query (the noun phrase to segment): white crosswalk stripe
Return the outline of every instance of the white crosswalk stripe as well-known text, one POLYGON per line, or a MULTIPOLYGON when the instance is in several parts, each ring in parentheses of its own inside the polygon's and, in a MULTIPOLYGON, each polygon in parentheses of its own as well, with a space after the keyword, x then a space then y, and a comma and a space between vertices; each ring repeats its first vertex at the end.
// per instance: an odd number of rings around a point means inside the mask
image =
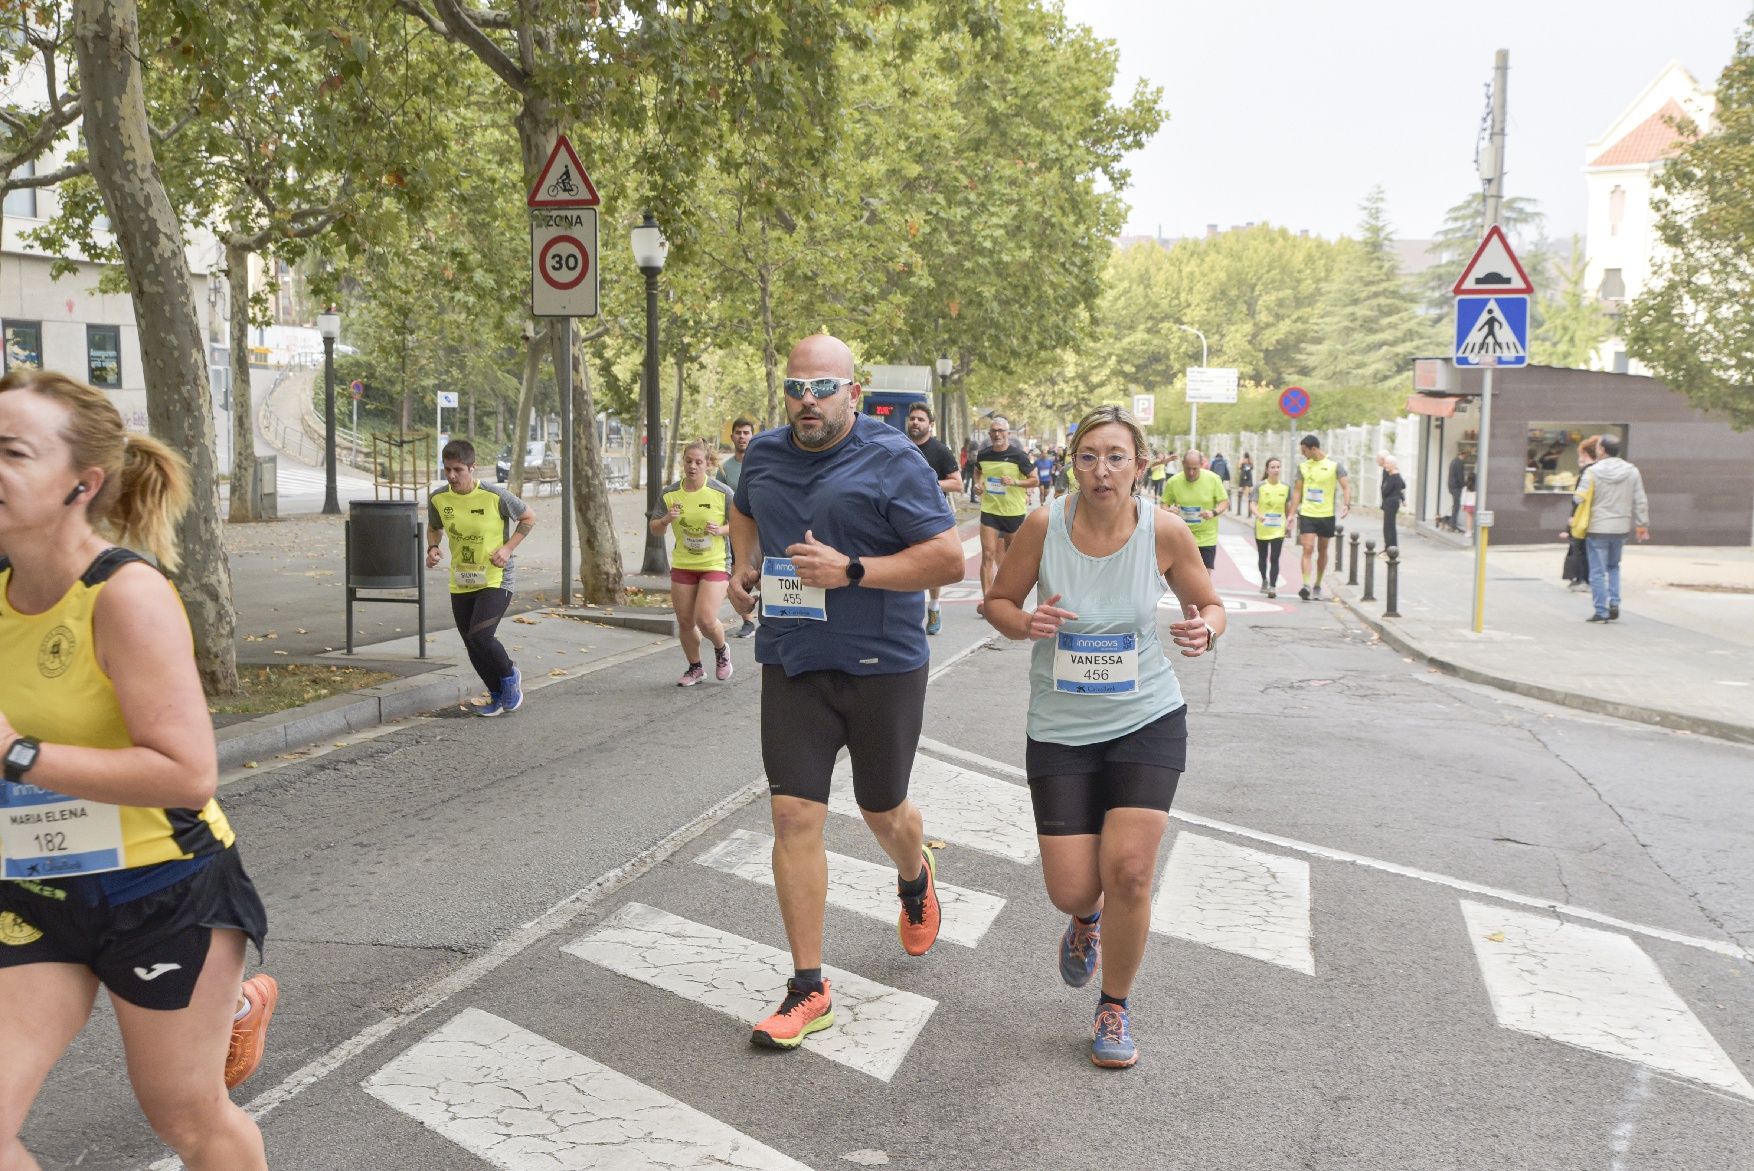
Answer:
MULTIPOLYGON (((829 851, 828 856, 829 883, 827 903, 880 922, 895 923, 900 907, 895 886, 896 872, 892 865, 877 865, 829 851)), ((1004 898, 941 882, 936 885, 942 913, 939 939, 968 947, 975 947, 1005 905, 1004 898)), ((774 838, 740 829, 699 856, 696 862, 724 873, 769 886, 774 886, 771 856, 774 838)))
POLYGON ((362 1083, 367 1092, 494 1166, 511 1171, 547 1168, 557 1171, 599 1171, 660 1167, 670 1169, 742 1168, 751 1171, 810 1171, 802 1164, 649 1087, 503 1019, 476 1009, 467 1009, 362 1083))
POLYGON ((1652 959, 1631 938, 1550 917, 1461 899, 1461 909, 1496 1018, 1502 1026, 1619 1058, 1754 1099, 1754 1088, 1664 978, 1652 959))
POLYGON ((1258 587, 1262 581, 1258 565, 1258 554, 1251 538, 1226 531, 1221 533, 1219 543, 1236 568, 1250 585, 1258 587))
MULTIPOLYGON (((927 838, 941 839, 1020 863, 1033 863, 1040 857, 1029 793, 1025 787, 924 755, 916 755, 909 787, 909 798, 922 810, 927 838)), ((856 818, 860 816, 853 793, 850 761, 842 760, 834 771, 829 806, 833 812, 856 818)))
MULTIPOLYGON (((310 468, 281 461, 276 468, 276 489, 283 496, 322 495, 326 486, 324 469, 310 468)), ((338 469, 337 478, 338 495, 347 498, 371 498, 374 482, 369 478, 338 469)))
MULTIPOLYGON (((778 1004, 793 967, 788 953, 642 904, 629 903, 586 936, 562 949, 570 954, 730 1016, 751 1026, 766 1018, 778 1004)), ((937 1005, 935 1001, 826 965, 822 970, 831 985, 836 1025, 805 1040, 804 1048, 886 1082, 892 1077, 937 1005)))
POLYGON ((1310 932, 1310 869, 1305 861, 1182 831, 1176 835, 1152 908, 1151 930, 1312 975, 1315 971, 1310 932))

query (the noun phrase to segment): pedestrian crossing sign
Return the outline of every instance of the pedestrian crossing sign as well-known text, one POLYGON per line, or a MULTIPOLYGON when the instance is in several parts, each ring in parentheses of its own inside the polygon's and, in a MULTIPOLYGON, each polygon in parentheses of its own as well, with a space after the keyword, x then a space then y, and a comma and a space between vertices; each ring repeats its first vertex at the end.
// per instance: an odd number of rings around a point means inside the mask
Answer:
POLYGON ((1456 299, 1456 324, 1454 362, 1457 367, 1496 368, 1523 367, 1528 364, 1528 331, 1529 309, 1527 296, 1463 296, 1456 299))

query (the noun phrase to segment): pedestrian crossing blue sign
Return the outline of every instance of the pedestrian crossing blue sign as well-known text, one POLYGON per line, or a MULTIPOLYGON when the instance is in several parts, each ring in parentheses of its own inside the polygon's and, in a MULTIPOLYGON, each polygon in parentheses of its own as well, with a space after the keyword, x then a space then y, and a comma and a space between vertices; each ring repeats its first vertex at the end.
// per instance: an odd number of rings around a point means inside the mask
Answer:
POLYGON ((1528 331, 1529 309, 1527 296, 1490 295, 1457 297, 1454 363, 1459 367, 1525 367, 1528 363, 1528 331))

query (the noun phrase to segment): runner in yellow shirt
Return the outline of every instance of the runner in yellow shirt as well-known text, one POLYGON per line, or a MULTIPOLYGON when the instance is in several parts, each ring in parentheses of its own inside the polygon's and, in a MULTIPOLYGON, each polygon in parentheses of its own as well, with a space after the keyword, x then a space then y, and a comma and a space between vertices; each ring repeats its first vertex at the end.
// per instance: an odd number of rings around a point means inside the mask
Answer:
POLYGON ((1208 571, 1215 568, 1219 524, 1217 517, 1229 509, 1228 495, 1223 481, 1217 474, 1205 468, 1203 455, 1198 449, 1190 449, 1182 456, 1183 472, 1168 478, 1163 485, 1161 499, 1163 506, 1183 519, 1193 533, 1203 562, 1208 571))
MULTIPOLYGON (((981 584, 984 598, 1028 510, 1028 488, 1034 481, 1034 463, 1020 446, 1010 441, 1008 420, 995 414, 989 425, 989 444, 981 449, 976 458, 975 483, 980 493, 981 584)), ((977 613, 984 614, 984 600, 977 608, 977 613)))
POLYGON ((734 674, 720 613, 728 589, 730 565, 729 528, 730 487, 712 477, 713 449, 704 438, 690 442, 682 452, 683 478, 664 487, 659 504, 649 518, 650 531, 661 537, 667 529, 675 534, 670 573, 672 607, 678 622, 678 638, 688 664, 677 685, 687 687, 700 683, 706 677, 700 653, 703 633, 715 651, 715 679, 725 682, 734 674))
POLYGON ((1303 600, 1322 599, 1322 581, 1328 562, 1328 544, 1337 532, 1336 501, 1340 520, 1350 514, 1350 480, 1343 465, 1325 456, 1317 436, 1309 433, 1299 443, 1302 458, 1288 508, 1296 520, 1301 557, 1302 584, 1298 594, 1303 600), (1312 559, 1316 562, 1312 578, 1312 559))
POLYGON ((1267 460, 1264 482, 1250 491, 1251 514, 1254 518, 1261 591, 1269 598, 1276 597, 1280 556, 1285 536, 1290 486, 1281 481, 1281 462, 1277 457, 1267 460))

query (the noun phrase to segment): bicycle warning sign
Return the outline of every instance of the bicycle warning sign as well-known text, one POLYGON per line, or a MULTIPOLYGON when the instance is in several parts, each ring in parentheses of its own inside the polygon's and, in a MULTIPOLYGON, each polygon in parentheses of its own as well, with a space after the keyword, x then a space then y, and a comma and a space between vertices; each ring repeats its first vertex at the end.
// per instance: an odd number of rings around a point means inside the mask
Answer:
POLYGON ((541 211, 532 215, 531 238, 532 271, 531 290, 532 315, 539 317, 595 317, 598 312, 598 212, 593 208, 571 210, 541 211))
POLYGON ((600 205, 600 197, 566 135, 560 135, 528 195, 527 206, 533 209, 548 208, 593 208, 600 205))

